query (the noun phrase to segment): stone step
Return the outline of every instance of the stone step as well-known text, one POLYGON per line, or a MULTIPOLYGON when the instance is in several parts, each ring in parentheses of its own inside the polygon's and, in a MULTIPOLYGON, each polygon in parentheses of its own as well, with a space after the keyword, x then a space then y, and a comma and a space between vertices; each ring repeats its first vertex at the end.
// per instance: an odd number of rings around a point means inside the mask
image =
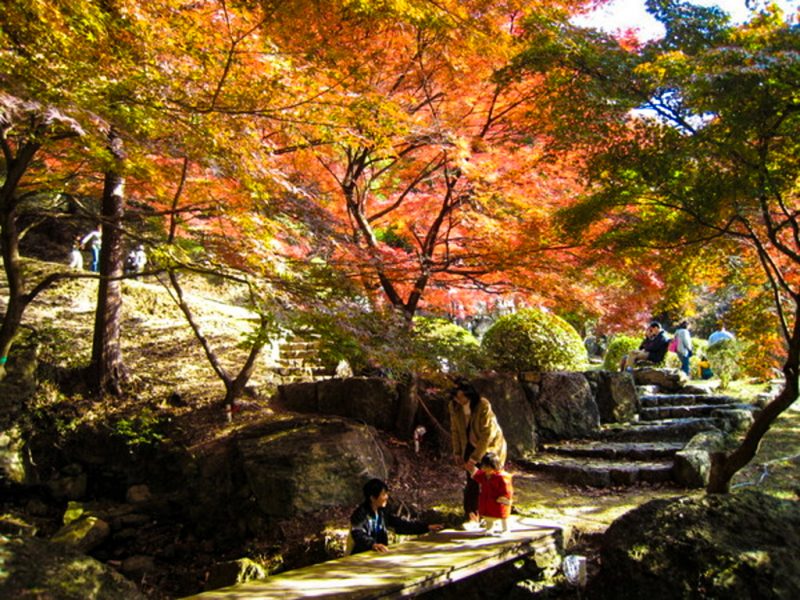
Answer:
POLYGON ((619 425, 605 425, 591 437, 596 440, 620 442, 649 442, 678 441, 687 442, 697 433, 716 428, 718 423, 715 419, 708 417, 692 417, 680 419, 670 419, 619 425))
POLYGON ((291 376, 306 376, 310 377, 312 374, 312 368, 305 366, 307 367, 277 367, 272 370, 279 375, 284 377, 291 376))
POLYGON ((659 393, 659 389, 658 386, 652 385, 636 385, 635 388, 637 393, 640 397, 646 395, 654 395, 659 393))
POLYGON ((316 358, 318 354, 317 348, 301 349, 286 349, 281 346, 280 353, 280 357, 289 359, 294 358, 316 358))
POLYGON ((589 458, 573 458, 547 454, 543 454, 530 461, 517 461, 519 465, 534 471, 550 474, 560 481, 571 484, 598 487, 633 485, 640 483, 658 483, 672 481, 672 460, 650 461, 619 461, 589 458))
POLYGON ((734 404, 739 401, 732 397, 724 395, 708 395, 686 394, 644 394, 639 396, 641 407, 667 406, 701 404, 734 404))
POLYGON ((315 340, 311 340, 300 338, 288 338, 284 340, 281 344, 282 347, 285 347, 295 349, 311 348, 319 345, 319 342, 315 340))
POLYGON ((555 444, 547 444, 542 447, 542 451, 551 454, 578 457, 591 457, 605 459, 639 461, 670 459, 675 453, 683 448, 685 444, 680 441, 654 442, 631 442, 572 441, 555 444))
POLYGON ((314 361, 309 361, 299 358, 289 358, 281 357, 275 362, 278 366, 286 368, 303 368, 307 366, 317 365, 314 361))
POLYGON ((639 410, 640 421, 652 421, 670 419, 678 419, 682 418, 711 416, 712 412, 721 408, 744 408, 745 406, 741 404, 695 404, 691 405, 670 405, 650 407, 645 407, 639 410))

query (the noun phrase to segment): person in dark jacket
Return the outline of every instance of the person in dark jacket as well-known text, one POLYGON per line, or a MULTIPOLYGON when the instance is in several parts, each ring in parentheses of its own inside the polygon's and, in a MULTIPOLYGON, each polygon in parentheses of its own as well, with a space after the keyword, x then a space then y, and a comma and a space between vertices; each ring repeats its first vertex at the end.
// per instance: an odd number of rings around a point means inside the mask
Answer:
POLYGON ((443 525, 437 524, 428 525, 418 521, 410 521, 387 512, 386 507, 389 497, 388 485, 382 480, 375 478, 367 482, 363 489, 365 500, 351 515, 351 534, 353 545, 352 554, 373 550, 382 553, 388 552, 388 536, 387 527, 402 535, 421 534, 431 531, 440 531, 443 525))
POLYGON ((659 322, 651 321, 648 326, 645 337, 638 349, 631 352, 623 358, 620 367, 621 372, 636 365, 636 364, 644 362, 655 364, 661 363, 664 359, 666 355, 670 341, 667 337, 659 322))

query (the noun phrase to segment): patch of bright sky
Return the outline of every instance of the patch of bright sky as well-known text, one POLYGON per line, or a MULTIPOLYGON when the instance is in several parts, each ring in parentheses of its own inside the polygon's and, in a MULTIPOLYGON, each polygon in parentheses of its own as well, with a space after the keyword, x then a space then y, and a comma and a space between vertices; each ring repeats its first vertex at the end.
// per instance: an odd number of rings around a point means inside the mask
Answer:
MULTIPOLYGON (((589 14, 574 19, 575 25, 594 27, 612 33, 629 29, 637 29, 640 34, 640 39, 644 40, 662 37, 664 33, 663 27, 645 10, 645 0, 614 0, 607 5, 589 14)), ((693 4, 708 6, 717 5, 731 16, 734 22, 743 22, 747 20, 750 13, 746 6, 745 0, 693 0, 693 4)), ((800 7, 800 0, 777 0, 777 3, 787 15, 796 14, 800 7)))

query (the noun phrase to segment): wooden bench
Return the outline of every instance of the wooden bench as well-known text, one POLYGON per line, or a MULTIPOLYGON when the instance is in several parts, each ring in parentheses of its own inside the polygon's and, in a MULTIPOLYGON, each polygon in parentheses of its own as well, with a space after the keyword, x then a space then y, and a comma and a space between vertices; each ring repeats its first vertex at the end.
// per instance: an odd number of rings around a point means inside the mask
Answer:
POLYGON ((549 561, 560 559, 570 531, 557 524, 525 518, 514 521, 511 531, 499 537, 488 536, 481 532, 447 530, 426 534, 392 546, 389 553, 367 552, 321 563, 245 583, 206 592, 190 597, 198 599, 263 599, 288 600, 304 598, 325 598, 331 600, 413 597, 529 554, 546 554, 549 561))

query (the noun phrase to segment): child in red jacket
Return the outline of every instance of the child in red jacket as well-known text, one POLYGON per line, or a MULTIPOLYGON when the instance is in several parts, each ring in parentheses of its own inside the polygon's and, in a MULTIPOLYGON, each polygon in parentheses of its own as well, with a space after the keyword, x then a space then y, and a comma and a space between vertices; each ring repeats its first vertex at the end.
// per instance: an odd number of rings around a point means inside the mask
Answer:
POLYGON ((482 457, 478 467, 472 473, 472 477, 480 485, 479 508, 479 515, 474 515, 473 520, 485 519, 486 529, 490 534, 495 532, 495 526, 499 521, 501 534, 509 531, 508 522, 510 516, 513 494, 512 478, 510 474, 504 471, 498 456, 493 453, 488 453, 482 457))

